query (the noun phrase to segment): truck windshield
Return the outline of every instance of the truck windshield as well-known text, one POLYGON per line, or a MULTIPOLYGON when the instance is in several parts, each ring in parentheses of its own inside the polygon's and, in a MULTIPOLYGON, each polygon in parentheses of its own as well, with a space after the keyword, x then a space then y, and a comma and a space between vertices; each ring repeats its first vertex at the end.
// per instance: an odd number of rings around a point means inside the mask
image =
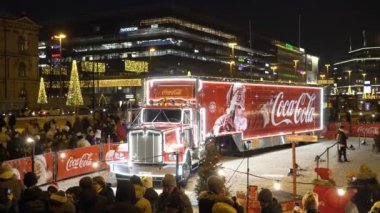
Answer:
POLYGON ((181 120, 181 110, 179 109, 144 109, 143 112, 143 122, 180 122, 181 120))

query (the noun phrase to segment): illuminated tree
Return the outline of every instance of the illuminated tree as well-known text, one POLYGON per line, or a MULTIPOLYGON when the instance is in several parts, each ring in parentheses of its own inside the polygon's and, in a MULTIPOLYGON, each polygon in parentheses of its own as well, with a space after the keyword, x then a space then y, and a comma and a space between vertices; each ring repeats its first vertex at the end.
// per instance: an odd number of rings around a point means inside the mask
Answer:
POLYGON ((205 151, 202 155, 203 155, 201 159, 198 175, 197 183, 194 189, 198 197, 202 191, 206 191, 208 190, 207 183, 207 179, 212 175, 218 175, 218 170, 219 170, 221 166, 220 162, 221 156, 217 148, 215 139, 213 138, 208 139, 210 140, 207 144, 205 151))
POLYGON ((67 98, 66 105, 75 107, 81 105, 83 105, 83 100, 81 92, 80 83, 77 68, 76 60, 73 60, 72 65, 70 80, 69 88, 67 98))
POLYGON ((44 79, 41 77, 40 81, 39 90, 37 103, 40 104, 45 104, 49 101, 47 101, 47 97, 45 89, 44 79))

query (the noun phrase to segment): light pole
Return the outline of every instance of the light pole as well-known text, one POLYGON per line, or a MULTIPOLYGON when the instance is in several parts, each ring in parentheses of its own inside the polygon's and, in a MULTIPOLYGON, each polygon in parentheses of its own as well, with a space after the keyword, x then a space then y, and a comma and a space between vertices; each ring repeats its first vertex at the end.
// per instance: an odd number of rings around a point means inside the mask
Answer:
POLYGON ((26 140, 26 142, 32 145, 32 154, 31 158, 32 164, 32 172, 36 171, 35 170, 35 159, 34 161, 35 155, 35 141, 32 137, 28 137, 26 140))
POLYGON ((363 79, 363 84, 365 82, 365 78, 367 74, 366 73, 362 73, 363 79))
POLYGON ((230 61, 229 63, 230 67, 230 76, 233 77, 233 65, 236 63, 234 61, 230 61))
MULTIPOLYGON (((59 40, 59 51, 60 65, 62 65, 61 62, 62 64, 61 58, 62 60, 62 39, 65 39, 66 37, 66 35, 62 33, 57 34, 59 35, 54 35, 54 38, 59 40)), ((62 81, 62 71, 61 66, 59 70, 60 75, 59 78, 60 82, 59 86, 60 84, 60 97, 62 97, 62 86, 63 88, 62 81)))
POLYGON ((276 74, 275 70, 276 71, 278 67, 276 66, 272 66, 270 67, 272 70, 273 79, 275 74, 276 74))
POLYGON ((234 51, 236 45, 237 47, 237 43, 235 42, 232 42, 228 43, 228 46, 231 47, 231 54, 230 69, 230 76, 233 77, 233 70, 232 68, 234 68, 231 66, 235 64, 234 60, 235 62, 235 55, 234 51))
POLYGON ((329 71, 330 64, 325 64, 326 70, 326 74, 328 79, 329 71))
POLYGON ((347 73, 348 71, 348 81, 349 79, 348 84, 348 93, 350 96, 351 92, 351 79, 350 81, 351 77, 351 74, 352 70, 348 70, 347 73))
POLYGON ((152 54, 156 51, 155 48, 154 49, 153 47, 149 49, 149 59, 150 69, 151 67, 151 63, 152 59, 151 61, 152 54))

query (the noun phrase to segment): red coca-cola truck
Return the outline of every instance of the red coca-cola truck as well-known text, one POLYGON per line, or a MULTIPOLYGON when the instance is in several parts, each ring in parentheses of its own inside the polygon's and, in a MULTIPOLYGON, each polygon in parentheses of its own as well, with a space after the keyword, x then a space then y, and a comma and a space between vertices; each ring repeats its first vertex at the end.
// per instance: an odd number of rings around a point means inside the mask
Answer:
POLYGON ((219 148, 243 152, 249 150, 284 144, 284 135, 295 133, 306 133, 315 132, 323 129, 323 89, 319 87, 269 84, 259 82, 251 83, 222 80, 210 80, 193 77, 174 77, 170 78, 147 78, 144 83, 144 104, 128 134, 128 142, 119 147, 123 151, 124 161, 113 162, 110 169, 117 174, 125 176, 137 175, 144 176, 162 177, 167 173, 178 174, 179 180, 187 181, 191 170, 199 161, 200 154, 211 137, 217 142, 219 148))

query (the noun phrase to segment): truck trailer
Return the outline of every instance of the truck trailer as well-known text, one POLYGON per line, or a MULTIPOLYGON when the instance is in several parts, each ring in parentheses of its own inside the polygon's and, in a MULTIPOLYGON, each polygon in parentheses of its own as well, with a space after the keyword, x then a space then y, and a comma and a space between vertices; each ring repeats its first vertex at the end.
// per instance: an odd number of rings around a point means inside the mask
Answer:
POLYGON ((285 144, 284 136, 290 134, 306 134, 318 132, 323 129, 323 87, 271 84, 260 82, 251 83, 226 79, 218 80, 212 80, 196 77, 181 77, 155 78, 147 78, 144 82, 144 103, 133 124, 129 129, 127 143, 120 145, 119 152, 123 152, 124 159, 111 162, 111 171, 121 176, 151 176, 158 180, 168 173, 177 175, 177 180, 186 182, 191 172, 199 163, 201 154, 210 139, 217 142, 220 148, 241 152, 273 146, 285 144))

